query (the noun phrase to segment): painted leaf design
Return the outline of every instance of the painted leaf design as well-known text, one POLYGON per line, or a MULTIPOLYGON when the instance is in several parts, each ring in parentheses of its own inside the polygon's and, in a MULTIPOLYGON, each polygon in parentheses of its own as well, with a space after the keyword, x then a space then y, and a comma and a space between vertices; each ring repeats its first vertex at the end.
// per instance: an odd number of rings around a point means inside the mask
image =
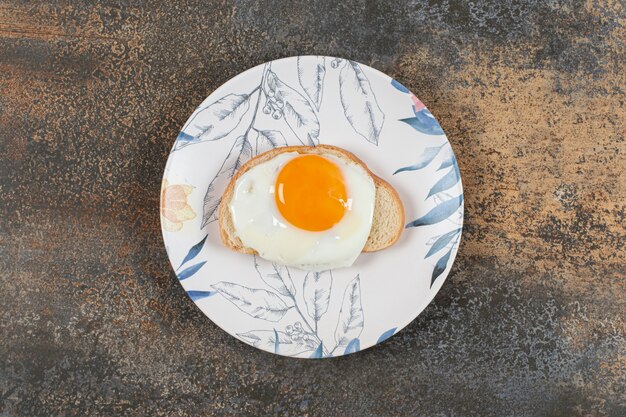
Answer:
POLYGON ((202 266, 207 262, 205 261, 204 261, 197 264, 191 266, 185 269, 179 273, 177 275, 178 279, 182 281, 194 275, 198 270, 202 268, 202 266))
POLYGON ((219 282, 212 285, 213 288, 242 311, 253 317, 269 321, 275 322, 281 319, 292 306, 288 306, 281 297, 272 292, 261 289, 253 289, 230 282, 219 282))
POLYGON ((257 155, 266 151, 282 146, 287 146, 287 142, 283 135, 280 131, 272 130, 263 130, 258 132, 254 154, 257 155))
POLYGON ((192 143, 196 143, 221 139, 230 133, 237 127, 248 110, 250 106, 250 97, 246 94, 229 94, 204 108, 196 113, 183 129, 182 134, 179 134, 174 150, 180 149, 192 143))
POLYGON ((442 162, 438 169, 437 168, 438 171, 444 169, 448 167, 457 165, 455 157, 451 149, 450 148, 448 154, 446 157, 442 162))
POLYGON ((406 88, 406 87, 396 80, 392 78, 391 82, 392 86, 396 88, 398 90, 404 93, 410 93, 410 90, 406 88))
POLYGON ((279 353, 280 341, 280 337, 276 329, 274 329, 274 338, 275 336, 274 345, 274 353, 279 353))
POLYGON ((254 330, 237 334, 240 338, 253 346, 264 350, 282 354, 288 356, 296 356, 307 352, 311 352, 315 350, 317 346, 302 338, 299 340, 292 340, 289 335, 284 332, 273 330, 254 330))
POLYGON ((254 260, 255 268, 263 281, 269 286, 284 296, 292 296, 296 294, 294 285, 288 268, 285 266, 269 262, 259 258, 258 256, 254 255, 254 260))
POLYGON ((216 212, 220 202, 222 193, 225 188, 237 169, 245 162, 252 157, 252 148, 245 136, 241 136, 236 139, 228 155, 222 164, 219 171, 208 186, 204 199, 203 210, 202 228, 212 221, 216 220, 216 212))
POLYGON ((332 284, 332 276, 331 271, 325 271, 321 272, 309 272, 304 279, 303 288, 303 295, 309 316, 316 321, 319 321, 322 315, 327 311, 330 299, 332 284))
POLYGON ((354 130, 368 141, 377 145, 384 122, 385 116, 377 102, 369 81, 363 72, 358 63, 348 60, 341 70, 339 76, 341 101, 345 115, 354 130))
POLYGON ((208 236, 209 235, 205 235, 205 237, 199 242, 193 246, 192 246, 183 260, 180 265, 179 268, 184 264, 197 256, 201 250, 208 236))
POLYGON ((279 79, 277 75, 272 71, 268 71, 267 76, 267 81, 268 89, 272 92, 277 103, 282 103, 282 114, 287 124, 303 145, 316 146, 319 142, 319 136, 320 126, 319 121, 313 109, 305 97, 279 79))
POLYGON ((324 59, 321 55, 316 57, 297 57, 297 69, 299 82, 305 92, 309 98, 315 105, 318 111, 320 108, 322 99, 324 78, 326 73, 324 59))
POLYGON ((344 354, 348 354, 358 352, 360 351, 360 341, 358 338, 351 340, 346 347, 344 354))
POLYGON ((180 131, 176 139, 176 144, 175 142, 174 150, 179 149, 189 144, 195 140, 196 139, 192 136, 182 131, 180 131))
POLYGON ((445 270, 453 249, 453 247, 451 247, 437 262, 434 268, 431 279, 431 283, 430 285, 432 288, 432 286, 435 281, 445 270))
POLYGON ((360 279, 358 274, 348 285, 345 291, 335 333, 335 340, 338 347, 346 346, 350 341, 359 337, 363 329, 364 323, 364 317, 362 307, 360 287, 360 279))
POLYGON ((458 169, 455 164, 450 171, 434 184, 426 198, 428 198, 440 192, 447 190, 451 188, 459 182, 460 176, 458 169))
POLYGON ((458 208, 462 205, 463 199, 463 194, 459 195, 459 196, 443 202, 434 208, 425 215, 407 224, 405 228, 422 226, 423 225, 431 225, 437 223, 446 219, 456 212, 458 208))
POLYGON ((429 110, 425 108, 416 112, 415 111, 415 116, 410 118, 401 119, 399 120, 409 125, 414 129, 419 132, 430 135, 443 135, 444 131, 429 110))
POLYGON ((216 294, 216 292, 214 291, 200 291, 190 290, 192 291, 187 291, 188 296, 194 301, 197 301, 206 298, 210 297, 216 294))
POLYGON ((386 331, 378 338, 377 343, 381 343, 389 338, 394 335, 397 328, 395 327, 386 331))
POLYGON ((444 248, 461 230, 461 228, 459 228, 446 233, 438 238, 431 247, 425 257, 426 258, 430 257, 435 253, 444 248))
POLYGON ((319 346, 317 348, 310 357, 311 358, 323 358, 323 342, 320 342, 319 346))
POLYGON ((399 169, 394 172, 394 175, 401 172, 408 171, 412 171, 421 169, 427 166, 432 162, 444 145, 436 147, 428 147, 424 149, 417 162, 413 165, 407 166, 399 169))

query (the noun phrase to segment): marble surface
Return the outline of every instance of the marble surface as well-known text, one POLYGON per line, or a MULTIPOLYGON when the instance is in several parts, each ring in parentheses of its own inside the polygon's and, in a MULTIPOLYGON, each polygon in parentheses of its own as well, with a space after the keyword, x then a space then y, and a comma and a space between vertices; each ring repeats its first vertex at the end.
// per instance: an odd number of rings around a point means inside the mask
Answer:
POLYGON ((625 311, 626 307, 625 99, 626 9, 621 1, 355 1, 42 2, 0 1, 0 416, 100 415, 463 416, 620 416, 626 415, 625 311), (462 243, 451 275, 431 305, 407 328, 383 344, 350 357, 313 362, 278 357, 248 347, 213 325, 186 296, 168 264, 159 229, 159 188, 165 161, 176 134, 190 113, 215 88, 243 70, 269 60, 300 54, 334 55, 361 61, 393 76, 414 91, 440 121, 456 151, 464 182, 466 219, 462 243))

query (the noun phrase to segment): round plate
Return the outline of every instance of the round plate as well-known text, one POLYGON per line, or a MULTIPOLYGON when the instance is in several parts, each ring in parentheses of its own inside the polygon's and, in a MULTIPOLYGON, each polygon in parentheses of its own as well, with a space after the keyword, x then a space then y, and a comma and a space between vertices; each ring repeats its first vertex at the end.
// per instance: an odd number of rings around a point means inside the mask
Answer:
POLYGON ((379 71, 350 60, 319 56, 302 56, 282 59, 252 68, 235 77, 214 91, 192 114, 177 137, 165 169, 161 198, 162 230, 169 258, 184 289, 201 310, 220 327, 241 341, 268 352, 299 358, 319 358, 334 357, 356 352, 380 343, 407 325, 428 305, 444 282, 457 252, 463 221, 463 196, 459 170, 451 147, 439 124, 421 102, 404 86, 379 71), (396 245, 378 252, 361 254, 353 266, 320 273, 312 273, 276 265, 254 256, 231 252, 220 243, 216 209, 229 180, 240 165, 253 156, 275 147, 289 145, 312 145, 321 143, 339 146, 355 154, 376 174, 386 180, 398 191, 405 208, 406 227, 396 245))

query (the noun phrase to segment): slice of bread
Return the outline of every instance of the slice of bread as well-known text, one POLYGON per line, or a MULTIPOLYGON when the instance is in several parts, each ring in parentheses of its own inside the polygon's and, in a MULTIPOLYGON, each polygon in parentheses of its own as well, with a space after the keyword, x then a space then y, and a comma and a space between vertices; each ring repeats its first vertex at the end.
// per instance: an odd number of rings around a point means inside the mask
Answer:
POLYGON ((255 250, 244 246, 236 234, 229 208, 229 204, 232 198, 237 179, 254 166, 272 159, 281 153, 290 152, 297 152, 301 154, 308 154, 331 155, 344 160, 361 165, 371 176, 376 186, 375 203, 373 221, 368 239, 362 251, 367 252, 372 252, 384 249, 394 244, 400 237, 404 224, 404 209, 401 201, 396 191, 390 184, 373 174, 363 162, 350 152, 331 145, 319 145, 314 147, 306 146, 290 146, 277 148, 258 155, 243 164, 231 179, 222 197, 218 210, 218 218, 220 234, 223 244, 232 250, 241 253, 256 254, 255 250))

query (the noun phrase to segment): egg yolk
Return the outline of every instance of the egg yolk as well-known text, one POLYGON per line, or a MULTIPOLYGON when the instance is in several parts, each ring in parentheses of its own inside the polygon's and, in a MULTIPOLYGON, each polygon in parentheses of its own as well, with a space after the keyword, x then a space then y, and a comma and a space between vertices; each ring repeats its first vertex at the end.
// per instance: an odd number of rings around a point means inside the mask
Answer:
POLYGON ((321 231, 329 229, 339 222, 344 215, 347 208, 348 199, 342 173, 338 166, 326 158, 312 154, 296 157, 288 162, 279 173, 275 185, 275 200, 280 213, 288 222, 297 227, 309 231, 321 231))

